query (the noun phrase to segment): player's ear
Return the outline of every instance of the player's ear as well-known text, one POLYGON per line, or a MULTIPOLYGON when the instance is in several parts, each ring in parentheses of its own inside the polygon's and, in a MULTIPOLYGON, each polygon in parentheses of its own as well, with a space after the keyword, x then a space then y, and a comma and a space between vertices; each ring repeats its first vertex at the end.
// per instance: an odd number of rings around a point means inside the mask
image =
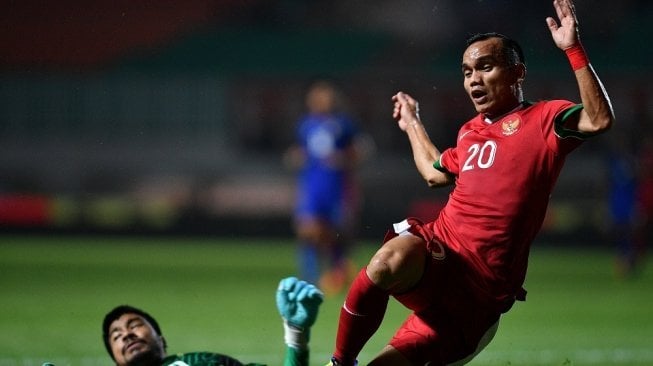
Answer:
POLYGON ((167 342, 164 336, 160 336, 161 341, 164 353, 167 352, 167 342))
POLYGON ((519 63, 514 66, 514 69, 516 73, 516 78, 518 83, 522 83, 524 80, 526 76, 526 68, 525 64, 521 63, 519 63))

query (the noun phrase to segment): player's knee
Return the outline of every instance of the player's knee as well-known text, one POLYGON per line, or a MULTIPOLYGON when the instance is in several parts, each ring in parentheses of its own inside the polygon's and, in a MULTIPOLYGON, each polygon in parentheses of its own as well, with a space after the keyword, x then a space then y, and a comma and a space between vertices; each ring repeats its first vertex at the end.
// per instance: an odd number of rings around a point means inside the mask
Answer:
POLYGON ((391 281, 393 275, 398 267, 396 255, 391 251, 383 249, 380 249, 371 259, 367 267, 367 273, 371 280, 378 285, 391 281))
POLYGON ((424 246, 419 244, 421 239, 417 240, 403 240, 403 242, 394 242, 390 241, 377 251, 370 261, 367 267, 367 273, 371 280, 378 286, 385 289, 393 291, 401 291, 411 287, 420 279, 423 272, 425 253, 423 249, 419 249, 424 246))

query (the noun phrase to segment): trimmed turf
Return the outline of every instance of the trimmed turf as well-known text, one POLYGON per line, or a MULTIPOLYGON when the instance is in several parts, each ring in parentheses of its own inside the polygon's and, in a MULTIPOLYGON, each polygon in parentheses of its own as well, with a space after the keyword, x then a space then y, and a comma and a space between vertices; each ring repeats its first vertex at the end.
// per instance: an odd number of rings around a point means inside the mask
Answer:
MULTIPOLYGON (((210 238, 199 239, 167 238, 3 236, 0 243, 0 365, 38 365, 48 360, 58 365, 112 365, 101 343, 100 326, 103 315, 115 305, 126 303, 144 308, 157 318, 168 341, 170 352, 215 351, 226 353, 248 362, 266 362, 272 365, 280 364, 283 351, 281 323, 274 304, 274 293, 279 279, 296 273, 295 254, 292 241, 280 239, 210 238)), ((653 365, 653 272, 647 268, 637 279, 617 280, 612 271, 613 254, 606 250, 535 248, 533 252, 526 286, 529 291, 527 302, 518 304, 504 317, 495 340, 471 365, 653 365)), ((338 313, 343 299, 342 295, 327 298, 312 333, 312 365, 325 364, 333 345, 338 313)), ((405 310, 391 301, 385 323, 361 354, 361 360, 368 360, 382 347, 406 314, 405 310)), ((361 244, 355 252, 354 261, 361 266, 374 250, 374 245, 361 244)))

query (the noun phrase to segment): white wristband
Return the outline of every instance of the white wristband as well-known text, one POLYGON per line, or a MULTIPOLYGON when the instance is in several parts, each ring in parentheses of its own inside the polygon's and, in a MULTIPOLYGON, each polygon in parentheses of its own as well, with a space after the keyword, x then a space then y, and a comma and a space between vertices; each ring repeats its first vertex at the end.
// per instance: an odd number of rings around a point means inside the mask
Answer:
POLYGON ((302 329, 289 324, 285 319, 283 323, 284 329, 284 340, 286 345, 293 348, 301 350, 307 349, 308 347, 309 334, 310 330, 308 329, 302 329))

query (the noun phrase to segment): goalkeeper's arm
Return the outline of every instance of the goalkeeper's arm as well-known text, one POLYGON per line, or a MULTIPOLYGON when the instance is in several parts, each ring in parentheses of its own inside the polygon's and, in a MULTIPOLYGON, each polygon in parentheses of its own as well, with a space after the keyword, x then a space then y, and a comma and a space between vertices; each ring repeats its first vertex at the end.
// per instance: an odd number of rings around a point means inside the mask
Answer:
POLYGON ((284 366, 308 366, 309 358, 309 349, 308 345, 310 337, 310 328, 314 323, 317 317, 319 307, 323 300, 323 294, 318 288, 308 282, 299 280, 294 277, 289 277, 281 280, 276 293, 276 297, 277 307, 283 320, 284 332, 284 339, 286 346, 286 354, 284 362, 284 366))

